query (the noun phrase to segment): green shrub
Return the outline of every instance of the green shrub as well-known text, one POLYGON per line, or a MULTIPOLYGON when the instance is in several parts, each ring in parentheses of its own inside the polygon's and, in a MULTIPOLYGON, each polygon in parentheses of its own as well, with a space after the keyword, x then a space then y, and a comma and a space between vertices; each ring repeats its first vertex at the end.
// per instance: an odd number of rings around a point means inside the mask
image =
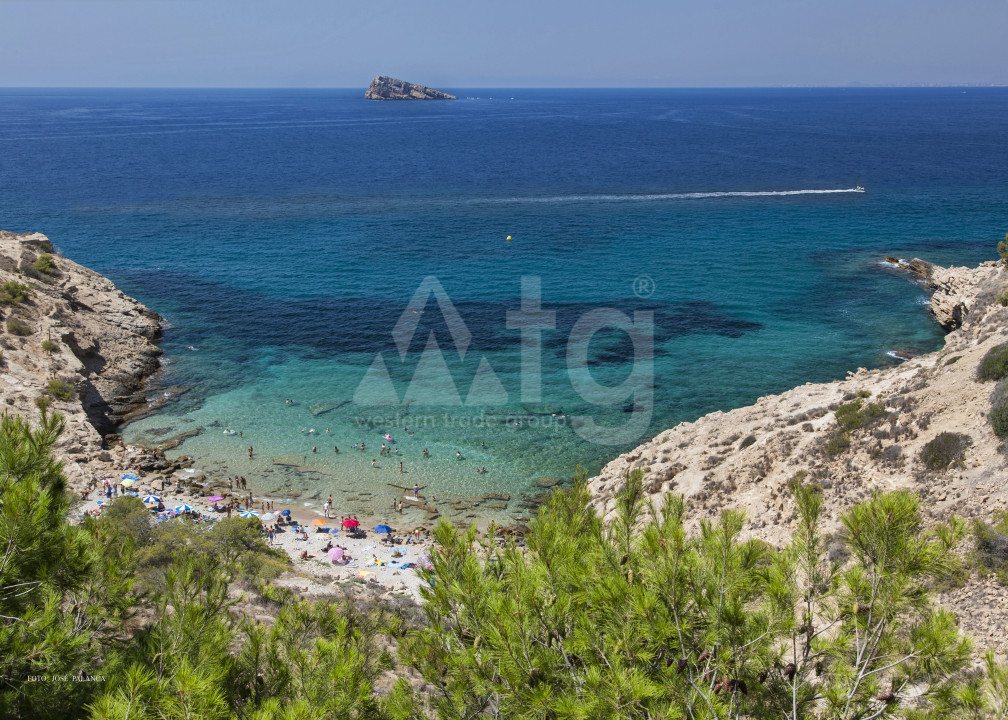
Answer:
POLYGON ((973 533, 976 547, 969 558, 977 568, 981 576, 994 573, 1001 584, 1008 585, 1008 511, 998 509, 993 516, 993 525, 978 520, 973 523, 973 533))
POLYGON ((965 586, 970 576, 970 568, 956 555, 950 554, 948 558, 948 565, 944 570, 935 574, 932 580, 932 589, 939 593, 952 591, 965 586))
POLYGON ((29 325, 18 318, 12 317, 7 320, 6 327, 9 333, 18 336, 26 336, 31 335, 34 331, 29 325))
POLYGON ((224 518, 210 526, 180 519, 156 525, 151 522, 149 510, 144 509, 144 526, 137 525, 130 533, 138 547, 138 568, 142 590, 158 590, 163 585, 165 572, 169 570, 176 555, 182 553, 197 558, 203 565, 218 561, 234 578, 248 581, 273 579, 289 568, 289 558, 283 551, 268 546, 261 536, 260 523, 256 518, 224 518))
POLYGON ((58 378, 54 378, 49 380, 47 387, 48 393, 57 399, 63 401, 69 401, 73 396, 75 388, 73 384, 58 378))
POLYGON ((0 304, 11 305, 27 300, 30 294, 30 290, 28 286, 15 281, 8 281, 0 285, 0 304))
POLYGON ((799 470, 787 481, 786 486, 791 493, 795 493, 802 485, 809 474, 807 470, 799 470))
POLYGON ((1003 438, 1008 437, 1008 379, 999 381, 991 395, 991 408, 988 414, 988 418, 995 433, 999 438, 1003 438))
POLYGON ((46 253, 39 256, 31 266, 37 271, 49 275, 56 267, 51 254, 46 253))
POLYGON ((834 457, 840 454, 849 448, 851 443, 849 434, 845 432, 838 432, 833 434, 827 442, 824 449, 825 453, 830 457, 834 457))
POLYGON ((863 399, 859 398, 851 402, 840 405, 835 411, 835 418, 842 431, 848 432, 865 427, 886 416, 885 406, 880 403, 874 403, 864 406, 863 399))
POLYGON ((1008 343, 1003 343, 992 348, 986 353, 977 370, 977 380, 982 381, 999 380, 1008 375, 1008 343))
POLYGON ((857 393, 857 397, 860 398, 867 398, 871 397, 872 393, 870 391, 866 390, 862 390, 857 393))
POLYGON ((59 347, 57 343, 53 341, 47 339, 42 342, 41 346, 44 351, 50 353, 56 352, 59 347))
POLYGON ((1008 290, 998 296, 997 301, 1000 305, 1004 306, 1008 306, 1008 290))
POLYGON ((757 441, 756 437, 752 433, 745 438, 740 442, 739 449, 743 449, 752 445, 757 441))
POLYGON ((948 359, 945 363, 946 367, 953 364, 960 360, 962 356, 961 355, 957 355, 948 359))
POLYGON ((925 444, 920 453, 920 458, 925 467, 931 471, 940 471, 952 467, 963 467, 966 449, 972 444, 972 439, 969 435, 953 432, 943 432, 925 444))
POLYGON ((1006 233, 1004 240, 998 242, 997 249, 999 256, 1000 256, 1005 267, 1008 267, 1008 233, 1006 233))

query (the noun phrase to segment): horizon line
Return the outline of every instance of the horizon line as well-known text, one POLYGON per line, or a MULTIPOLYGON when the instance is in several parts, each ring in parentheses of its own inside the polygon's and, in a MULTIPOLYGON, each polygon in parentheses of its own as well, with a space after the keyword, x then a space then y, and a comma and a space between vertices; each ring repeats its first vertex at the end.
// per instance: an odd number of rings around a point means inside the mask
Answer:
MULTIPOLYGON (((950 83, 868 83, 852 82, 847 84, 830 84, 814 85, 792 84, 757 85, 641 85, 637 86, 589 85, 522 86, 518 85, 459 86, 443 85, 438 86, 454 90, 747 90, 770 89, 896 89, 959 88, 1008 88, 1008 83, 976 82, 950 83)), ((365 91, 368 86, 307 86, 233 85, 0 85, 0 90, 328 90, 365 91)))

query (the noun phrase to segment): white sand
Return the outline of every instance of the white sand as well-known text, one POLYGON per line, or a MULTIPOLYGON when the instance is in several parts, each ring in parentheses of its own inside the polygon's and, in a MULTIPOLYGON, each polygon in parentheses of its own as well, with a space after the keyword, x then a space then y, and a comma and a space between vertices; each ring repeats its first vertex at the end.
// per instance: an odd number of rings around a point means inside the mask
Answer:
MULTIPOLYGON (((360 528, 366 531, 365 539, 350 539, 347 530, 340 527, 341 517, 326 519, 320 514, 303 507, 287 507, 274 502, 274 513, 278 514, 285 509, 291 509, 292 517, 308 529, 308 540, 304 541, 293 525, 282 525, 284 531, 275 535, 273 546, 284 550, 291 558, 294 577, 286 574, 274 584, 293 588, 305 594, 317 595, 331 592, 333 583, 366 582, 377 590, 408 595, 419 602, 419 588, 423 581, 415 568, 402 568, 402 564, 411 562, 419 565, 421 557, 428 555, 434 542, 423 532, 419 544, 404 544, 416 526, 398 527, 393 522, 360 516, 360 528), (330 540, 337 546, 343 547, 352 559, 347 565, 334 564, 322 549, 330 540), (374 532, 373 526, 385 523, 393 528, 393 534, 401 537, 404 543, 391 546, 380 541, 384 535, 374 532), (324 520, 322 527, 336 532, 317 532, 311 521, 316 519, 324 520), (300 559, 301 552, 307 550, 310 557, 306 560, 300 559)), ((148 495, 159 496, 167 511, 185 503, 206 516, 225 518, 228 514, 212 512, 212 503, 201 497, 194 498, 188 488, 179 493, 173 487, 164 491, 151 491, 151 482, 161 478, 134 472, 141 480, 128 489, 142 498, 148 495)), ((100 487, 90 493, 89 498, 76 506, 74 520, 84 513, 99 510, 108 503, 99 493, 100 487)), ((260 500, 265 502, 268 498, 254 498, 254 509, 258 511, 260 500)), ((231 516, 238 516, 238 511, 233 511, 231 516)))

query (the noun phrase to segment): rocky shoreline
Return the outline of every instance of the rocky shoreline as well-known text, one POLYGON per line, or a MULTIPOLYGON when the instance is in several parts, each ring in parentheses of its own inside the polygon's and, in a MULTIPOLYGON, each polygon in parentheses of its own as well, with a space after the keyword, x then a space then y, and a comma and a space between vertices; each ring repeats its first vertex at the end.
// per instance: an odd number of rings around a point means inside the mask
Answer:
MULTIPOLYGON (((780 547, 788 541, 795 522, 794 506, 787 485, 796 479, 823 487, 824 517, 833 531, 838 530, 840 514, 875 491, 907 489, 921 497, 925 516, 937 520, 955 514, 967 519, 989 520, 994 510, 1008 508, 1007 458, 987 419, 993 383, 977 381, 977 367, 990 348, 1008 341, 1008 309, 996 300, 1008 287, 1008 269, 993 261, 974 268, 945 268, 917 260, 888 264, 931 289, 930 312, 948 333, 943 349, 907 360, 896 367, 871 370, 860 368, 843 380, 820 384, 807 384, 728 412, 717 412, 677 426, 610 462, 589 483, 597 512, 610 519, 615 512, 615 497, 630 470, 643 469, 645 486, 657 508, 670 493, 686 496, 692 523, 717 515, 722 508, 737 508, 746 512, 748 533, 780 547), (943 470, 930 470, 920 456, 924 446, 945 431, 969 436, 963 460, 943 470), (873 408, 870 421, 844 435, 834 412, 843 404, 873 408)), ((942 601, 959 615, 962 627, 977 640, 977 649, 1008 650, 1008 589, 974 573, 964 586, 944 594, 942 601)))
POLYGON ((4 410, 38 420, 38 399, 45 396, 50 407, 64 415, 67 427, 57 447, 72 489, 84 489, 96 476, 112 469, 123 448, 116 448, 115 430, 129 414, 145 407, 145 381, 160 368, 161 349, 154 343, 161 337, 161 318, 137 301, 123 294, 105 277, 55 253, 52 244, 43 234, 22 234, 0 231, 0 283, 12 291, 0 306, 3 325, 0 336, 3 353, 0 380, 4 410))

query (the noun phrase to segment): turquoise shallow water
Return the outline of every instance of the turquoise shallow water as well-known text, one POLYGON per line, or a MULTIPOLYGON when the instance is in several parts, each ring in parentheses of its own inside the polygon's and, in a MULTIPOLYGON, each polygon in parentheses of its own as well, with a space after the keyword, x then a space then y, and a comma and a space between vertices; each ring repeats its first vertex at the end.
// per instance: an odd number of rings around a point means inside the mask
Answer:
POLYGON ((522 514, 518 501, 541 477, 570 477, 578 463, 592 473, 611 457, 669 426, 811 380, 828 381, 856 368, 897 362, 885 353, 898 348, 924 352, 940 346, 941 334, 927 317, 922 290, 877 264, 886 253, 964 264, 991 258, 1008 210, 1008 92, 938 90, 494 91, 495 99, 437 103, 367 103, 354 91, 0 91, 0 228, 44 232, 69 256, 105 274, 166 318, 165 371, 150 390, 151 399, 172 396, 156 413, 123 429, 128 441, 156 443, 190 429, 202 431, 179 448, 214 475, 246 474, 252 487, 311 504, 333 491, 343 507, 381 509, 390 504, 397 485, 419 484, 442 501, 506 492, 512 499, 505 510, 461 509, 451 517, 522 514), (521 317, 523 278, 536 278, 538 292, 525 292, 547 315, 521 317), (387 432, 400 455, 377 456, 387 432), (612 327, 636 315, 641 323, 628 333, 612 327), (590 434, 592 422, 611 430, 601 439, 590 434))

